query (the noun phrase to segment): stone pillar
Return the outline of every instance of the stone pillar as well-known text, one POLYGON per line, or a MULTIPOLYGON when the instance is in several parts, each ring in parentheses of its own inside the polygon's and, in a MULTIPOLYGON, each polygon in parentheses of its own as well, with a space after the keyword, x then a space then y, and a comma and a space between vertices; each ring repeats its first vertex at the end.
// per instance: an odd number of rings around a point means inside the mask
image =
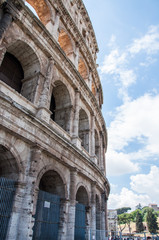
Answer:
POLYGON ((92 70, 90 68, 89 73, 89 86, 91 93, 92 91, 92 80, 93 82, 92 77, 92 70))
POLYGON ((29 173, 26 180, 26 185, 24 190, 24 194, 22 200, 21 213, 19 221, 18 234, 17 240, 26 239, 31 240, 33 235, 33 230, 32 230, 34 223, 33 215, 35 214, 36 209, 33 204, 34 200, 35 192, 36 172, 39 160, 40 158, 41 160, 41 150, 36 146, 31 149, 30 166, 29 173))
POLYGON ((37 117, 38 117, 45 121, 49 123, 50 117, 51 112, 50 112, 49 108, 50 98, 50 93, 51 85, 53 77, 54 69, 54 60, 51 58, 49 62, 49 63, 46 75, 45 81, 43 87, 43 88, 39 102, 39 105, 37 113, 37 117))
POLYGON ((78 70, 79 54, 79 45, 77 42, 76 44, 75 48, 76 46, 75 53, 75 57, 74 64, 77 70, 78 70))
POLYGON ((106 199, 105 192, 103 192, 101 196, 101 228, 102 232, 101 235, 101 240, 104 240, 106 235, 106 199))
POLYGON ((96 193, 95 195, 96 191, 96 182, 93 182, 91 188, 91 233, 92 239, 96 239, 96 193))
POLYGON ((95 156, 95 117, 93 113, 91 116, 91 120, 90 135, 90 154, 92 158, 92 160, 95 156))
POLYGON ((6 48, 2 45, 0 47, 0 67, 1 65, 3 60, 6 52, 6 48))
MULTIPOLYGON (((22 182, 17 182, 16 186, 16 192, 13 205, 12 212, 8 228, 7 236, 6 239, 11 240, 20 239, 18 238, 19 230, 20 218, 22 210, 22 203, 24 198, 24 194, 26 186, 26 183, 22 182)), ((26 237, 25 239, 27 239, 26 237)))
POLYGON ((58 41, 59 33, 59 29, 60 15, 61 15, 59 11, 57 11, 56 14, 54 22, 53 33, 54 38, 58 41))
POLYGON ((70 192, 69 196, 70 202, 68 209, 68 213, 67 230, 67 235, 66 240, 74 240, 74 236, 75 222, 75 218, 76 202, 76 181, 77 173, 76 169, 72 169, 70 172, 70 192))
POLYGON ((105 156, 104 148, 103 137, 102 130, 100 133, 100 168, 103 173, 105 173, 104 164, 105 158, 104 154, 105 156))
POLYGON ((1 42, 2 37, 3 39, 4 34, 8 28, 11 24, 13 19, 12 16, 12 15, 11 11, 7 6, 3 8, 3 16, 0 22, 0 44, 1 42))
POLYGON ((75 97, 74 112, 73 127, 72 139, 72 143, 78 147, 79 149, 81 146, 81 138, 80 140, 78 135, 79 125, 79 118, 80 102, 80 93, 77 89, 76 92, 75 97))
POLYGON ((62 240, 66 240, 67 232, 67 219, 68 207, 69 203, 67 199, 61 199, 60 204, 61 205, 60 208, 60 221, 58 235, 58 239, 62 240))

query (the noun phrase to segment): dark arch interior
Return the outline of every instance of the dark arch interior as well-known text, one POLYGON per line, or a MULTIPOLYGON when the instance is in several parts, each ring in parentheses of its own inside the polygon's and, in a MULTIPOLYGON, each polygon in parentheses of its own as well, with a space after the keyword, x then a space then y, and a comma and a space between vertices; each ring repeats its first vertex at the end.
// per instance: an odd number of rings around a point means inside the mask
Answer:
POLYGON ((57 81, 56 83, 55 81, 55 87, 53 88, 51 100, 50 107, 50 111, 52 112, 51 117, 52 120, 54 121, 62 128, 66 131, 69 132, 70 130, 70 124, 71 106, 71 101, 68 89, 67 88, 61 81, 57 81))
POLYGON ((99 230, 100 230, 101 226, 100 221, 100 203, 99 198, 96 194, 96 229, 99 230))
POLYGON ((4 57, 3 61, 0 67, 0 80, 1 80, 14 89, 18 92, 20 93, 22 85, 21 79, 22 80, 24 78, 24 74, 23 69, 18 59, 8 52, 7 51, 4 57))
POLYGON ((64 184, 60 176, 56 171, 51 170, 47 172, 46 172, 41 179, 39 186, 39 189, 46 192, 51 193, 55 195, 57 195, 61 197, 62 198, 66 197, 65 196, 64 184))
POLYGON ((86 206, 88 206, 88 195, 86 189, 82 186, 80 187, 79 188, 76 195, 76 201, 79 201, 77 202, 86 206))
POLYGON ((16 160, 10 151, 5 147, 1 145, 0 146, 0 177, 4 177, 15 180, 17 181, 18 179, 18 172, 19 174, 18 166, 16 162, 16 160))

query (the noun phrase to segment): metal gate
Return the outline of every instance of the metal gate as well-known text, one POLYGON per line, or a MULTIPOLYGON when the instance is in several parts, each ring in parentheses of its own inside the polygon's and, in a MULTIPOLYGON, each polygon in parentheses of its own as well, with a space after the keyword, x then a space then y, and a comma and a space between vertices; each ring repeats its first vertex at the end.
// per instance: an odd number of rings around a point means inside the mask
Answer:
POLYGON ((80 203, 76 204, 75 220, 75 238, 73 239, 78 240, 85 240, 86 223, 86 213, 85 206, 82 204, 78 204, 80 203))
POLYGON ((7 178, 0 177, 0 239, 1 239, 5 240, 6 238, 8 226, 12 210, 13 203, 15 192, 15 181, 10 179, 5 179, 7 178))
POLYGON ((60 197, 56 195, 46 192, 40 190, 39 192, 36 210, 35 218, 35 222, 33 230, 33 240, 57 240, 58 238, 59 221, 60 211, 60 197))

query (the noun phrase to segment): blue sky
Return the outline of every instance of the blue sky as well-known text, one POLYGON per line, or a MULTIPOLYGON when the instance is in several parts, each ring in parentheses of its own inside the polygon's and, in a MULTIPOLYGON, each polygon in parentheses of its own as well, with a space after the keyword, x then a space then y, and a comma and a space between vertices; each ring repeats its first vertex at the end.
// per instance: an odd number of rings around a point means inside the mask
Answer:
POLYGON ((130 206, 133 210, 139 202, 143 206, 153 203, 159 204, 159 0, 83 0, 92 22, 95 32, 100 51, 98 55, 97 63, 100 65, 98 69, 103 88, 104 98, 104 103, 102 109, 106 123, 108 132, 108 150, 106 155, 107 163, 107 176, 111 185, 111 192, 108 203, 109 208, 116 208, 130 206))

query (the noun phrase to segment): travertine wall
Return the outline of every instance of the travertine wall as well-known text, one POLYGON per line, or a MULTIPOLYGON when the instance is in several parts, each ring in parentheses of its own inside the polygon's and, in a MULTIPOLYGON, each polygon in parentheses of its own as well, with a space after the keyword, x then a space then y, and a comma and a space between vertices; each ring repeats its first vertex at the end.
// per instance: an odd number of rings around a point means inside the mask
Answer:
MULTIPOLYGON (((77 1, 46 0, 28 1, 35 9, 38 15, 39 19, 26 7, 24 0, 12 0, 2 6, 0 27, 2 35, 0 42, 0 65, 4 64, 6 52, 12 54, 20 63, 24 72, 24 77, 21 81, 22 85, 20 93, 0 79, 0 176, 17 180, 16 192, 10 221, 7 234, 7 239, 32 239, 35 214, 39 188, 60 195, 62 203, 60 214, 59 239, 68 240, 74 239, 74 230, 76 201, 86 205, 86 218, 87 230, 106 229, 106 206, 109 193, 109 183, 105 175, 105 153, 107 146, 107 136, 105 124, 101 111, 101 107, 103 99, 101 85, 96 68, 96 53, 98 49, 93 29, 85 8, 81 0, 77 1), (11 18, 5 18, 6 10, 11 18)), ((89 234, 86 235, 89 240, 89 234)))

